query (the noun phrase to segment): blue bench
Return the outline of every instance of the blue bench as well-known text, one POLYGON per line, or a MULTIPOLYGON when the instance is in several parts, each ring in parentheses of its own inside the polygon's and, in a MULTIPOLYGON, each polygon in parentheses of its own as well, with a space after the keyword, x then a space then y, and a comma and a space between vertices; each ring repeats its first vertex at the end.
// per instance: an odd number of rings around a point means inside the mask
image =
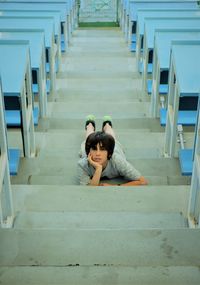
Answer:
POLYGON ((10 173, 15 174, 17 173, 20 159, 20 154, 17 150, 13 149, 8 151, 7 130, 5 122, 4 109, 3 95, 2 91, 1 78, 0 79, 0 170, 1 168, 0 183, 1 194, 0 197, 0 211, 1 215, 0 224, 1 229, 6 228, 12 228, 15 216, 15 213, 13 205, 13 200, 11 184, 10 177, 10 173), (9 156, 9 161, 8 159, 9 156))
POLYGON ((130 46, 130 50, 131 52, 135 52, 136 50, 136 42, 131 42, 130 46))
POLYGON ((150 95, 151 92, 151 115, 154 117, 158 117, 160 108, 159 95, 167 95, 168 91, 168 82, 170 63, 170 57, 171 45, 174 40, 178 41, 181 40, 195 40, 200 39, 200 28, 188 28, 190 27, 184 29, 180 27, 181 28, 169 29, 170 28, 162 29, 155 29, 154 44, 153 52, 154 54, 154 62, 153 60, 154 67, 153 71, 152 78, 147 80, 147 90, 150 95), (152 86, 152 79, 154 82, 154 86, 152 86))
MULTIPOLYGON (((21 117, 20 110, 5 110, 5 120, 8 127, 19 127, 23 124, 22 123, 21 117)), ((38 107, 34 107, 33 112, 34 125, 38 125, 39 119, 39 109, 38 107)))
POLYGON ((56 92, 55 79, 56 78, 55 65, 56 59, 54 51, 54 45, 55 41, 54 36, 54 23, 53 19, 44 19, 42 18, 34 19, 26 17, 21 18, 17 17, 1 16, 0 19, 0 25, 1 29, 28 29, 32 29, 36 30, 37 29, 44 32, 45 36, 46 57, 46 61, 49 63, 50 67, 50 81, 51 91, 54 96, 56 96, 56 92))
MULTIPOLYGON (((168 92, 168 84, 159 84, 159 94, 166 95, 168 92)), ((152 81, 153 80, 149 79, 147 81, 147 91, 150 96, 152 92, 152 81)))
MULTIPOLYGON (((0 79, 0 126, 1 124, 0 131, 0 138, 1 136, 0 145, 0 154, 3 158, 0 162, 3 173, 0 174, 5 176, 3 177, 5 178, 2 177, 1 183, 4 183, 4 179, 8 179, 7 172, 8 170, 10 173, 10 175, 16 175, 18 171, 20 159, 21 152, 19 149, 13 148, 8 149, 7 130, 6 124, 5 121, 5 113, 4 106, 3 95, 1 81, 0 79)), ((1 189, 3 189, 3 185, 1 185, 1 189)), ((10 184, 9 182, 7 186, 10 184)))
POLYGON ((125 9, 129 10, 126 12, 128 20, 124 20, 125 24, 127 23, 128 27, 127 28, 127 32, 128 36, 131 36, 133 28, 133 24, 135 26, 134 29, 136 31, 138 23, 138 12, 143 9, 154 10, 160 9, 161 10, 166 11, 170 9, 173 10, 180 9, 178 10, 185 9, 189 10, 193 9, 197 9, 198 7, 197 1, 175 1, 177 0, 171 1, 166 1, 159 0, 161 1, 149 0, 151 1, 145 0, 131 0, 127 2, 129 2, 124 9, 125 9))
MULTIPOLYGON (((180 18, 182 17, 177 18, 171 17, 162 17, 158 18, 145 18, 144 36, 143 57, 143 66, 144 64, 142 78, 143 92, 141 93, 144 97, 145 91, 147 91, 147 81, 149 78, 147 70, 149 62, 149 56, 151 53, 151 58, 155 57, 154 56, 154 41, 155 31, 163 29, 175 29, 179 28, 186 29, 193 29, 197 28, 200 24, 200 17, 188 17, 180 18)), ((136 53, 140 59, 140 52, 137 54, 137 50, 136 53)))
MULTIPOLYGON (((177 124, 179 124, 185 126, 195 126, 197 117, 197 111, 180 111, 179 109, 178 113, 178 117, 177 124)), ((167 109, 165 108, 160 108, 160 122, 161 126, 166 126, 167 116, 167 109)))
POLYGON ((8 155, 9 167, 10 175, 17 175, 19 167, 20 161, 20 157, 21 153, 20 149, 16 149, 12 148, 8 150, 8 155))
POLYGON ((25 157, 30 157, 35 154, 34 122, 34 111, 37 118, 38 116, 38 111, 37 107, 33 112, 33 101, 31 87, 31 75, 30 58, 30 54, 29 43, 26 41, 13 41, 0 40, 0 70, 2 81, 2 90, 5 102, 5 109, 13 111, 19 111, 9 116, 6 115, 9 120, 9 126, 14 127, 12 126, 20 127, 22 134, 23 149, 25 157))
MULTIPOLYGON (((168 103, 167 112, 167 116, 165 132, 165 140, 164 151, 167 155, 171 157, 175 156, 176 145, 177 135, 177 124, 190 125, 196 125, 198 113, 199 103, 196 111, 182 111, 180 112, 179 108, 180 98, 199 98, 200 82, 199 80, 200 76, 200 41, 196 40, 190 41, 173 41, 172 44, 170 62, 170 71, 168 103)), ((183 175, 191 175, 190 169, 192 169, 191 158, 191 147, 186 149, 182 147, 178 152, 181 169, 183 175)))
MULTIPOLYGON (((148 68, 147 72, 150 73, 152 73, 153 68, 153 64, 152 63, 148 63, 148 68)), ((139 72, 142 73, 143 73, 143 65, 141 61, 139 64, 139 72)))
POLYGON ((157 9, 139 9, 137 13, 137 21, 136 40, 137 53, 136 55, 138 58, 138 52, 143 48, 144 38, 144 30, 145 22, 146 18, 154 18, 158 17, 159 18, 164 17, 162 18, 170 17, 174 18, 193 17, 200 17, 200 9, 196 8, 197 9, 188 9, 184 8, 184 4, 183 7, 181 7, 174 9, 171 6, 170 10, 169 7, 166 9, 161 9, 163 8, 157 9))
POLYGON ((1 2, 0 5, 0 9, 3 10, 7 9, 20 10, 27 10, 38 11, 39 13, 47 11, 48 12, 60 12, 61 19, 61 45, 64 51, 67 49, 69 41, 71 30, 70 25, 71 27, 70 18, 74 19, 73 18, 71 10, 75 5, 69 4, 68 1, 61 1, 57 2, 53 1, 48 1, 42 0, 44 1, 11 1, 1 2))
POLYGON ((199 227, 200 217, 200 207, 199 203, 200 185, 200 133, 200 113, 198 113, 197 124, 196 123, 195 134, 193 151, 190 151, 190 153, 183 155, 179 154, 184 157, 181 160, 192 161, 192 162, 185 170, 186 173, 190 171, 192 168, 192 176, 191 183, 189 200, 188 207, 188 218, 189 226, 193 228, 195 227, 199 227))
POLYGON ((60 16, 60 12, 53 12, 49 11, 51 12, 44 11, 46 12, 40 11, 21 10, 16 10, 8 9, 10 10, 5 10, 1 11, 1 16, 15 17, 26 18, 33 19, 35 18, 40 20, 41 18, 46 19, 52 19, 54 23, 54 28, 55 44, 57 45, 58 59, 59 60, 60 60, 61 54, 61 35, 60 16))
MULTIPOLYGON (((29 42, 30 52, 31 63, 32 75, 32 89, 34 94, 38 94, 39 100, 39 114, 42 118, 47 116, 47 89, 50 93, 50 84, 49 79, 47 82, 47 76, 45 70, 45 56, 44 33, 41 31, 24 29, 26 30, 10 29, 0 29, 1 37, 2 40, 26 40, 29 42)), ((34 117, 35 123, 36 125, 38 122, 38 118, 34 117)), ((35 115, 37 114, 35 111, 35 115)))
MULTIPOLYGON (((33 83, 32 85, 32 89, 34 94, 38 94, 39 92, 39 87, 38 83, 33 83)), ((50 80, 48 79, 46 79, 46 90, 47 94, 50 94, 50 80)))
POLYGON ((190 176, 192 175, 193 165, 193 149, 180 149, 178 154, 180 163, 181 172, 183 176, 190 176))

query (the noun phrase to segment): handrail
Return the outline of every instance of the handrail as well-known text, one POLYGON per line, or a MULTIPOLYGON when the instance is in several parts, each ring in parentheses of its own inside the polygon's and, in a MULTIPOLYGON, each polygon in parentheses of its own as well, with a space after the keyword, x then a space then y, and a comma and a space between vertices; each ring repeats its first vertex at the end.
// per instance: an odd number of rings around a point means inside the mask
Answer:
POLYGON ((3 98, 2 100, 3 94, 2 96, 1 81, 0 84, 0 138, 1 136, 0 145, 0 169, 1 173, 0 178, 0 222, 1 228, 10 228, 13 226, 14 218, 14 210, 13 205, 12 192, 10 178, 9 167, 8 158, 7 143, 6 128, 5 124, 4 107, 3 98))

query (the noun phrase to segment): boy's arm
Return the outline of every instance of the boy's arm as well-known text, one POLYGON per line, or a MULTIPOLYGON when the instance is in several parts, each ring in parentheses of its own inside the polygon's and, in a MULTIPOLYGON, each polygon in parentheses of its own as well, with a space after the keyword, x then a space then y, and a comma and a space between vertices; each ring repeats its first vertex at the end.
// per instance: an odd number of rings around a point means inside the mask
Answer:
POLYGON ((90 181, 89 185, 92 186, 99 186, 102 170, 102 165, 99 164, 93 161, 91 157, 91 156, 90 152, 88 156, 88 161, 95 169, 94 175, 93 176, 91 180, 90 181))
POLYGON ((146 179, 142 176, 137 180, 134 180, 129 182, 120 184, 121 185, 117 184, 101 183, 100 186, 132 186, 143 185, 147 185, 148 183, 146 179))
POLYGON ((95 172, 91 180, 90 181, 89 185, 92 186, 99 186, 99 184, 101 176, 102 171, 102 167, 100 164, 96 169, 95 167, 95 172))
POLYGON ((135 180, 125 183, 121 184, 121 186, 132 186, 143 185, 147 185, 148 183, 146 179, 142 176, 139 176, 141 177, 137 180, 135 180))

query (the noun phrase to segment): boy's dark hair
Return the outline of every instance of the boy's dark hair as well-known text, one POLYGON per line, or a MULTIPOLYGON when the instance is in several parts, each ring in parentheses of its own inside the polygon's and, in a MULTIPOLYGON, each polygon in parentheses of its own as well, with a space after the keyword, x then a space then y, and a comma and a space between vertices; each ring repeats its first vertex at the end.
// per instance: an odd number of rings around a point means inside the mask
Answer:
POLYGON ((111 158, 114 150, 115 145, 115 141, 113 137, 113 136, 102 131, 98 131, 100 132, 95 132, 89 135, 86 140, 85 146, 85 150, 87 155, 89 154, 91 148, 94 150, 98 143, 99 143, 101 147, 106 148, 104 149, 108 151, 108 160, 111 158))

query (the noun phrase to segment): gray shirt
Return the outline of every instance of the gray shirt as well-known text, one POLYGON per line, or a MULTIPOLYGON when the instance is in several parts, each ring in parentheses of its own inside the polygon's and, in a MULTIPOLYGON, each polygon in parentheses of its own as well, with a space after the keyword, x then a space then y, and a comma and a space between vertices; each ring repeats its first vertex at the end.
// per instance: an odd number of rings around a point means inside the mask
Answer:
MULTIPOLYGON (((127 161, 121 145, 118 141, 116 141, 115 148, 112 157, 108 162, 106 167, 102 172, 101 177, 106 177, 110 179, 118 177, 123 177, 128 180, 130 181, 139 179, 141 175, 139 171, 138 171, 127 161)), ((91 166, 88 162, 86 154, 82 150, 82 157, 78 162, 78 178, 80 185, 85 185, 89 184, 90 180, 93 176, 95 171, 95 168, 91 166)))

